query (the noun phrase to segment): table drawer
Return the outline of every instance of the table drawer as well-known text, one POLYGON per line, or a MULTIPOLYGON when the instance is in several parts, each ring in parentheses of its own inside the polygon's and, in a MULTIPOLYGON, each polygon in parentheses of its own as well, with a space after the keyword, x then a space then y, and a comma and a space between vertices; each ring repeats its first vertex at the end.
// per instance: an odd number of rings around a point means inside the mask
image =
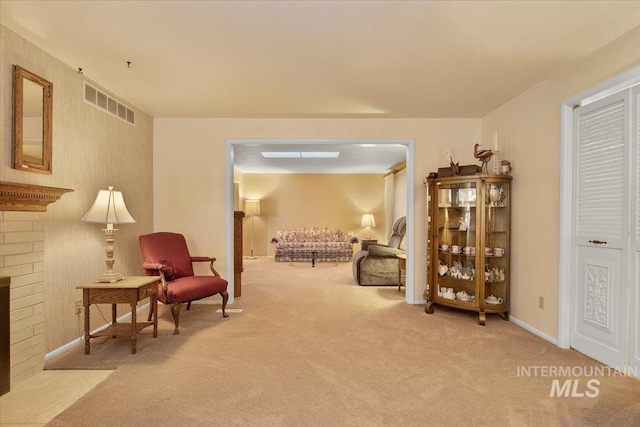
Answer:
POLYGON ((157 292, 158 283, 153 283, 152 284, 146 285, 143 287, 139 289, 139 300, 141 300, 157 292))

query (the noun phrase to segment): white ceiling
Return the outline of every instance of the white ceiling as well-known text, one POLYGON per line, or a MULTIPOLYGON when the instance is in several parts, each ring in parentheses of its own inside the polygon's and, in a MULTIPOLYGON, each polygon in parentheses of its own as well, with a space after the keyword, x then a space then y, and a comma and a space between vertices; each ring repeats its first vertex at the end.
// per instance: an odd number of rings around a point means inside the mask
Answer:
POLYGON ((478 118, 640 24, 640 1, 151 1, 0 1, 0 22, 75 69, 82 67, 86 76, 152 117, 319 118, 373 117, 378 118, 478 118))
POLYGON ((343 141, 339 142, 333 141, 288 141, 280 143, 272 141, 268 143, 250 143, 234 145, 234 166, 243 173, 368 173, 373 174, 386 172, 393 166, 406 160, 406 146, 396 143, 381 143, 377 141, 343 141), (270 158, 266 159, 261 155, 262 151, 293 152, 339 152, 339 158, 270 158))

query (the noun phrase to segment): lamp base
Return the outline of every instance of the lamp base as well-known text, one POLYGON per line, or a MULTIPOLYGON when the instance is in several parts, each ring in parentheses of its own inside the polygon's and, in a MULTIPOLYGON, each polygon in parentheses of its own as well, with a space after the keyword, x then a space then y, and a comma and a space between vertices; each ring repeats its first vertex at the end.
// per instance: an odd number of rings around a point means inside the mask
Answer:
POLYGON ((95 283, 115 283, 121 280, 124 278, 120 273, 114 272, 108 273, 110 272, 106 272, 94 280, 95 283))

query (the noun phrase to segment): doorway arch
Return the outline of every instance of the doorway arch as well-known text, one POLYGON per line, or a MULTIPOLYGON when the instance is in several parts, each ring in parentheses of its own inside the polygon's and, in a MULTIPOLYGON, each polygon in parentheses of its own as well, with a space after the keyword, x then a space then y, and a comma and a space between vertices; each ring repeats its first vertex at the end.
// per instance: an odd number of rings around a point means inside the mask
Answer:
MULTIPOLYGON (((405 302, 412 304, 417 303, 415 296, 415 206, 415 167, 414 163, 415 153, 415 141, 411 139, 360 139, 356 140, 352 139, 297 139, 293 140, 283 139, 227 139, 226 143, 225 204, 226 208, 225 217, 226 242, 233 242, 233 222, 234 200, 233 188, 234 178, 234 147, 245 144, 260 145, 281 145, 289 143, 302 144, 311 146, 323 144, 339 145, 360 144, 382 145, 389 144, 403 145, 406 149, 407 177, 406 186, 406 198, 407 226, 406 235, 407 265, 405 282, 405 302)), ((229 244, 226 248, 226 260, 233 260, 233 246, 229 244)), ((233 278, 233 263, 227 263, 226 270, 226 277, 233 278)), ((234 301, 235 297, 231 291, 229 303, 234 301)), ((233 282, 229 288, 233 290, 233 282)))

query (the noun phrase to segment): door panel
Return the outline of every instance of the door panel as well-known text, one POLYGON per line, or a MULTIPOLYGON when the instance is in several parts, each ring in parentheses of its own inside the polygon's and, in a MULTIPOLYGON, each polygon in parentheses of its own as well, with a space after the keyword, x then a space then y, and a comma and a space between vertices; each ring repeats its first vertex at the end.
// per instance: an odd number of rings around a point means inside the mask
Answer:
POLYGON ((576 219, 574 234, 574 277, 572 285, 572 347, 608 365, 622 369, 628 365, 629 302, 627 266, 630 204, 629 189, 629 143, 630 91, 626 90, 574 110, 574 129, 576 153, 574 205, 576 219))
POLYGON ((633 219, 635 233, 632 232, 631 245, 632 261, 630 266, 631 304, 630 362, 630 373, 635 377, 640 378, 640 86, 636 86, 633 90, 633 101, 632 116, 635 122, 635 143, 632 144, 631 159, 636 159, 632 164, 633 171, 631 176, 635 177, 634 183, 635 187, 635 191, 630 192, 635 195, 635 203, 633 206, 634 211, 631 216, 633 219))
POLYGON ((577 260, 577 272, 576 307, 574 321, 575 326, 572 343, 574 348, 608 365, 623 368, 626 360, 626 308, 627 300, 624 296, 624 286, 619 286, 621 267, 623 263, 622 251, 615 249, 609 249, 593 247, 578 247, 577 260))

